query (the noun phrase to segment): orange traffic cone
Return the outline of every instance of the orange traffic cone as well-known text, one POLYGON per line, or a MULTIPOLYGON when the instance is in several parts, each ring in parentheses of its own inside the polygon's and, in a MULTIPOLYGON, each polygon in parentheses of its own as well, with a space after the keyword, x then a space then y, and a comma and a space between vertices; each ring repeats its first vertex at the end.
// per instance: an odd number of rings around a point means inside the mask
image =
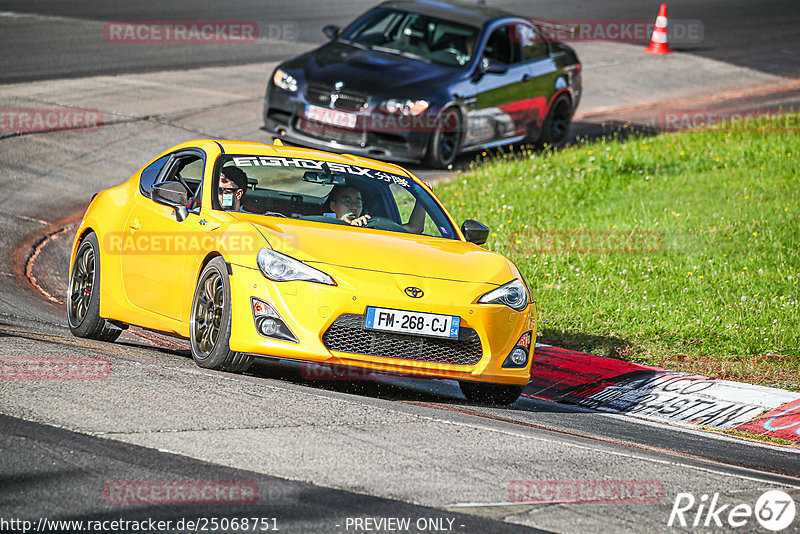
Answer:
POLYGON ((667 34, 667 9, 666 4, 661 4, 652 35, 650 45, 644 49, 645 52, 662 55, 674 52, 669 48, 667 34))

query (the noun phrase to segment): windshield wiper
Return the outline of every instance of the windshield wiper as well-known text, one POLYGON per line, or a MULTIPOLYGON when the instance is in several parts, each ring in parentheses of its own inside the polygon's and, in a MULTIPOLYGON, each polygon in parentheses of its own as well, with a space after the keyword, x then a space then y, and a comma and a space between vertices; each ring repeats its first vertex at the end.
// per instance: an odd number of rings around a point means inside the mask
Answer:
POLYGON ((370 48, 367 45, 353 41, 345 39, 339 38, 338 41, 349 45, 362 50, 366 50, 370 48))
POLYGON ((422 61, 428 63, 432 62, 429 59, 419 55, 404 51, 392 48, 376 45, 372 45, 371 49, 384 52, 402 56, 405 57, 422 61))

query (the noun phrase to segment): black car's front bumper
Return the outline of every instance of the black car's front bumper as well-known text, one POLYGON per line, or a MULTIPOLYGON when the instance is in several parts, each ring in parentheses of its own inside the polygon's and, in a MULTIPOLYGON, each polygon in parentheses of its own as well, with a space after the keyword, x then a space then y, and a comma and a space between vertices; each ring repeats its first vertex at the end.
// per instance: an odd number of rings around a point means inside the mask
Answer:
POLYGON ((348 129, 305 119, 306 106, 318 104, 309 101, 305 87, 301 87, 294 93, 283 91, 270 84, 266 95, 263 114, 264 124, 263 129, 276 137, 291 143, 329 151, 342 152, 367 157, 403 162, 420 162, 425 156, 431 132, 424 128, 405 128, 395 122, 387 122, 386 117, 375 109, 374 103, 369 102, 362 111, 348 113, 356 113, 359 119, 355 129, 348 129))

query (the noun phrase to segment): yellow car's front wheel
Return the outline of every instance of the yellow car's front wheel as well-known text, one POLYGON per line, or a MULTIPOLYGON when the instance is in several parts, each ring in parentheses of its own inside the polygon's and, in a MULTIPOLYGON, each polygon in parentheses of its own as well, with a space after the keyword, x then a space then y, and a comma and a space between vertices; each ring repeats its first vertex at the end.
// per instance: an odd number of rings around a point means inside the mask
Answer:
POLYGON ((68 288, 67 303, 67 312, 70 330, 77 337, 106 341, 113 341, 118 338, 122 330, 99 316, 100 304, 100 268, 98 239, 94 233, 89 233, 81 241, 76 252, 68 288))
POLYGON ((221 257, 215 257, 207 264, 200 275, 193 298, 190 331, 191 350, 193 358, 200 367, 235 372, 245 371, 252 363, 252 356, 231 351, 229 346, 231 327, 231 292, 226 263, 221 257))

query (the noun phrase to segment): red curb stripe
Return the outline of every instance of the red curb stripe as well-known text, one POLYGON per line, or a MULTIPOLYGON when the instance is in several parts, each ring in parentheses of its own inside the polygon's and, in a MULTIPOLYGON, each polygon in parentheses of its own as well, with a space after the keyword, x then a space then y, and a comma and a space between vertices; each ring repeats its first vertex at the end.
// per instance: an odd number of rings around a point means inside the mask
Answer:
POLYGON ((754 419, 734 428, 737 430, 800 442, 800 398, 759 416, 754 419))

